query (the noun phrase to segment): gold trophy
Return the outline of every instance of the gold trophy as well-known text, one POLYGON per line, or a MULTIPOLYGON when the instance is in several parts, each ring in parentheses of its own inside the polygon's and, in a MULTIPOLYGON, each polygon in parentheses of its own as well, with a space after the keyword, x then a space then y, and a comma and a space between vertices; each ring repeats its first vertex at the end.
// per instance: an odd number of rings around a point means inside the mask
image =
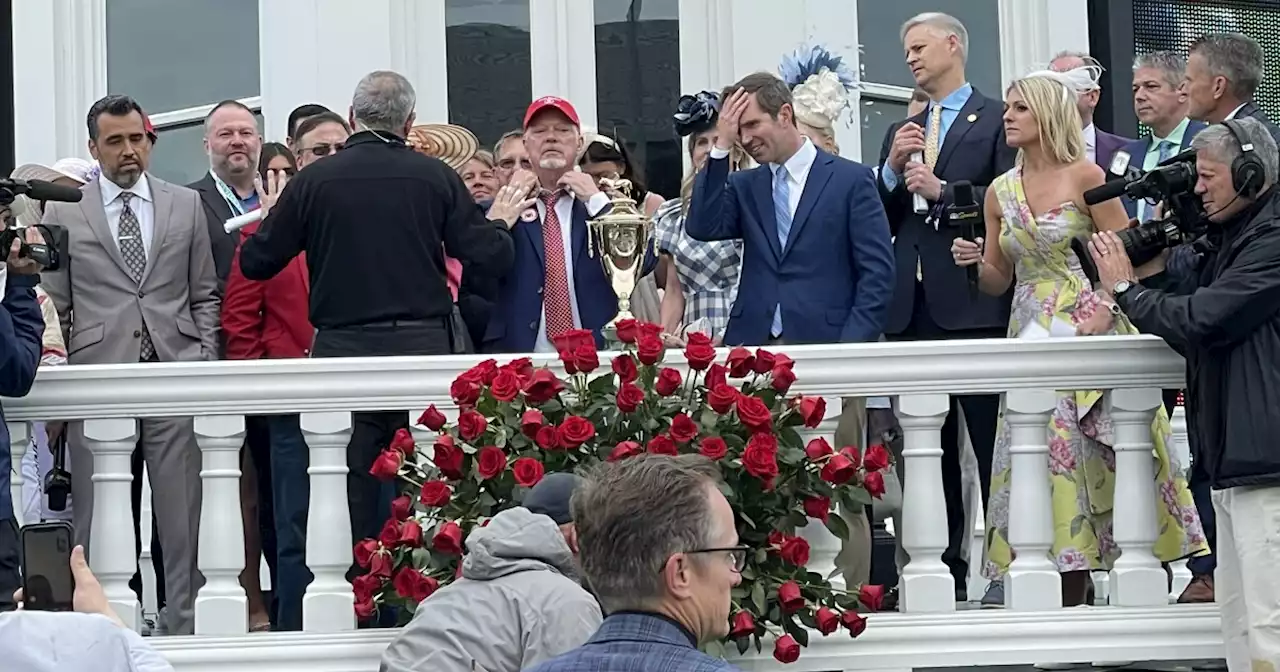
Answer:
POLYGON ((641 276, 646 254, 653 244, 653 221, 641 211, 631 196, 632 186, 628 179, 600 179, 600 186, 611 198, 611 207, 608 212, 590 221, 589 252, 593 257, 599 253, 603 267, 618 300, 618 311, 615 317, 601 329, 606 341, 617 344, 616 327, 619 320, 636 318, 630 309, 631 297, 641 276))

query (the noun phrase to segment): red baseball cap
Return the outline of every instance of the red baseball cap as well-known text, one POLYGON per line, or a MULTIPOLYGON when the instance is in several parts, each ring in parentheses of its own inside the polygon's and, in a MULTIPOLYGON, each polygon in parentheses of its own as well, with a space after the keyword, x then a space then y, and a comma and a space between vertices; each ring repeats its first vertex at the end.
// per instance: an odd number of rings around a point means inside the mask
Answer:
POLYGON ((549 108, 558 110, 571 120, 575 126, 580 126, 579 116, 572 104, 565 99, 554 96, 544 96, 532 102, 525 113, 523 124, 523 128, 527 129, 535 115, 545 109, 549 108))

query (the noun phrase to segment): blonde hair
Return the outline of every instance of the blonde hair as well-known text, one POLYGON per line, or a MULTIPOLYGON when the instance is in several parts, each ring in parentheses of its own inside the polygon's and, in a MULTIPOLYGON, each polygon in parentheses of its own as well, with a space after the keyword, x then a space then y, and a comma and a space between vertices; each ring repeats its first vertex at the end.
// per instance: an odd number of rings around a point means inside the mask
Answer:
MULTIPOLYGON (((1076 95, 1062 79, 1045 74, 1038 73, 1018 80, 1009 87, 1009 91, 1016 90, 1025 102, 1036 120, 1040 146, 1047 156, 1062 164, 1069 164, 1081 160, 1086 154, 1081 118, 1077 106, 1076 95)), ((1017 158, 1019 166, 1024 162, 1024 150, 1020 149, 1017 158)))
POLYGON ((476 151, 476 153, 467 161, 475 160, 480 162, 490 169, 496 169, 496 163, 494 154, 487 150, 481 149, 476 151))
MULTIPOLYGON (((691 199, 694 182, 698 171, 695 169, 686 174, 682 182, 680 194, 682 213, 687 214, 691 199)), ((734 172, 747 167, 748 157, 741 146, 736 145, 729 151, 730 171, 734 172)), ((686 149, 691 156, 699 137, 710 131, 692 134, 688 137, 686 149)))

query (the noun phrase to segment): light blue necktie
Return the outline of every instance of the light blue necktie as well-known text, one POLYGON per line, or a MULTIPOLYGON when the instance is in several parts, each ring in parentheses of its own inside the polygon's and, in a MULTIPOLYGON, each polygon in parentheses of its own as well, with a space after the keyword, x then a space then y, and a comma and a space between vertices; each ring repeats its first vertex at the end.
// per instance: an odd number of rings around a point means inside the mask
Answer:
MULTIPOLYGON (((790 203, 790 189, 785 166, 779 166, 774 173, 773 195, 775 215, 780 246, 785 251, 792 224, 792 217, 790 203)), ((781 335, 783 330, 780 299, 775 310, 770 334, 775 338, 781 335)))
MULTIPOLYGON (((1176 147, 1173 142, 1166 140, 1161 140, 1157 146, 1158 155, 1157 160, 1157 164, 1161 163, 1171 157, 1176 147)), ((1144 200, 1139 203, 1140 209, 1139 222, 1147 222, 1151 217, 1152 212, 1154 208, 1151 204, 1144 200)))

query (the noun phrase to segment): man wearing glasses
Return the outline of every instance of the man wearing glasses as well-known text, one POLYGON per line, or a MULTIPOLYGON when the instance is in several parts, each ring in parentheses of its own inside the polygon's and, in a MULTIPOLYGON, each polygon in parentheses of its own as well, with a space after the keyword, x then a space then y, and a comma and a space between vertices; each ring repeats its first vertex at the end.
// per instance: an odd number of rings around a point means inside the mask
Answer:
POLYGON ((342 149, 351 134, 350 127, 342 117, 333 112, 323 112, 300 121, 294 133, 292 148, 297 158, 298 169, 303 169, 322 158, 335 154, 342 149))

